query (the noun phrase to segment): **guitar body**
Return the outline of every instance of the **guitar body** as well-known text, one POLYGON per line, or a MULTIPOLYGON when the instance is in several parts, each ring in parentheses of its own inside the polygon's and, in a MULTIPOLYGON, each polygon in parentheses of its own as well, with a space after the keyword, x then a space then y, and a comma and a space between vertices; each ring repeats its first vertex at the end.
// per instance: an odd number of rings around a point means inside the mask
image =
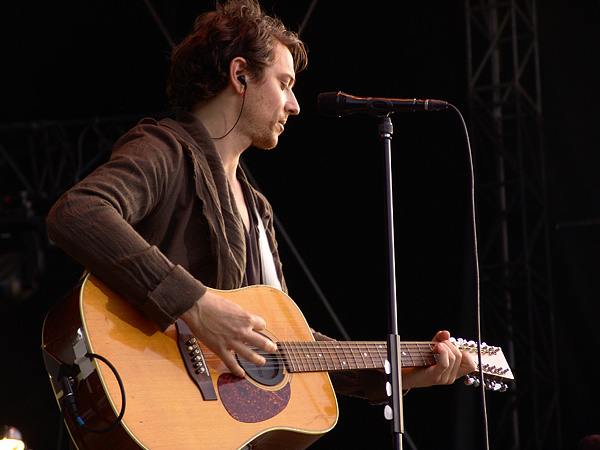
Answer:
MULTIPOLYGON (((65 408, 65 423, 78 449, 149 449, 153 450, 220 449, 304 449, 335 426, 338 416, 337 401, 327 372, 289 373, 286 369, 274 385, 263 385, 249 378, 237 378, 228 374, 222 361, 199 343, 217 396, 216 400, 206 400, 187 371, 177 344, 177 331, 173 325, 164 334, 142 313, 96 278, 88 275, 76 288, 50 311, 44 325, 43 342, 46 359, 53 361, 55 369, 48 372, 60 408, 63 389, 58 376, 70 370, 78 374, 73 347, 82 340, 88 352, 103 356, 115 367, 122 380, 126 396, 126 407, 123 419, 117 427, 104 434, 89 432, 79 425, 69 408, 65 408)), ((264 286, 219 292, 245 309, 263 317, 268 325, 267 335, 274 341, 312 341, 313 337, 303 315, 293 301, 279 290, 264 286)), ((115 421, 121 409, 121 389, 111 369, 97 359, 92 359, 93 372, 80 381, 75 393, 80 417, 90 429, 105 429, 115 421)))

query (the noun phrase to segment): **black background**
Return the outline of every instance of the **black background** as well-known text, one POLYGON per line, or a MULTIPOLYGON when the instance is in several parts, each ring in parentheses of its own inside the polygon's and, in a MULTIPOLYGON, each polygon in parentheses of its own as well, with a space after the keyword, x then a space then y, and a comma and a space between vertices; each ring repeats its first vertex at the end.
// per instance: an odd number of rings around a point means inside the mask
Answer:
MULTIPOLYGON (((291 118, 277 149, 267 152, 251 150, 245 155, 246 166, 270 201, 285 229, 352 339, 386 339, 386 257, 383 159, 375 119, 365 115, 334 119, 316 115, 317 93, 341 90, 359 96, 438 98, 449 101, 467 116, 467 67, 465 10, 462 2, 375 0, 364 4, 335 0, 317 3, 302 35, 309 48, 309 69, 299 75, 295 92, 302 108, 300 116, 291 118)), ((600 229, 595 225, 556 230, 557 223, 600 218, 599 143, 600 68, 596 60, 600 54, 599 2, 548 0, 537 5, 549 197, 564 448, 572 448, 583 435, 600 432, 597 343, 599 310, 598 263, 600 229)), ((164 92, 170 46, 142 1, 75 2, 71 1, 40 2, 25 0, 3 5, 0 14, 2 69, 0 73, 0 121, 5 125, 42 120, 64 120, 127 115, 150 115, 168 110, 164 92)), ((458 116, 450 110, 436 113, 393 115, 394 131, 393 147, 400 335, 405 340, 429 340, 438 329, 450 329, 455 336, 474 336, 469 184, 467 152, 458 116)), ((59 413, 43 365, 39 348, 42 322, 49 307, 73 285, 81 269, 57 249, 49 248, 47 269, 38 292, 23 303, 2 305, 0 423, 18 427, 34 450, 55 448, 59 413)), ((413 391, 404 399, 406 431, 418 448, 482 448, 477 391, 459 384, 413 391), (472 405, 473 415, 459 416, 465 404, 472 405)), ((357 399, 339 398, 341 416, 338 426, 313 448, 386 448, 391 441, 381 410, 357 399)), ((285 242, 279 239, 291 296, 299 303, 312 327, 336 337, 341 337, 285 242)), ((152 3, 174 40, 179 41, 190 29, 196 15, 210 7, 209 1, 161 0, 152 3)), ((311 2, 262 1, 265 10, 278 14, 289 27, 298 31, 311 2)), ((491 394, 488 407, 492 415, 504 407, 502 394, 491 394)), ((11 169, 4 165, 1 172, 5 181, 11 169)), ((2 195, 15 186, 4 186, 2 195)))

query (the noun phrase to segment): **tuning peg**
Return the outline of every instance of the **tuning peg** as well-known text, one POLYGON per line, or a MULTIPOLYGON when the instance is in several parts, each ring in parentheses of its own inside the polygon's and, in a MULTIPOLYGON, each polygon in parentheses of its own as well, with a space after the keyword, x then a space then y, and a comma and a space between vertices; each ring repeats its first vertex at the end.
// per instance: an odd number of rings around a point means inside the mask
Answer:
POLYGON ((480 384, 480 379, 474 376, 468 375, 465 378, 464 383, 465 385, 469 386, 478 387, 480 384))
POLYGON ((497 392, 502 390, 502 383, 497 382, 492 380, 486 380, 486 386, 485 384, 486 389, 494 391, 498 391, 497 392))

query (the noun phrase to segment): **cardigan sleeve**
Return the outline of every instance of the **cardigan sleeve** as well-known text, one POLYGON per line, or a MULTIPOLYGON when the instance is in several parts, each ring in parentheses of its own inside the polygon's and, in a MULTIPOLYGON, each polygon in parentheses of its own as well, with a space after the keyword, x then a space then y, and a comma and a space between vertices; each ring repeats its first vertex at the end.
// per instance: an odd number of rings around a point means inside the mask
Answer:
POLYGON ((172 263, 155 245, 151 245, 134 229, 134 225, 147 217, 169 192, 174 181, 181 175, 183 152, 164 150, 177 147, 178 143, 169 133, 151 125, 139 125, 117 142, 110 160, 64 194, 51 209, 47 219, 48 236, 74 259, 140 308, 163 330, 192 306, 194 302, 204 294, 206 287, 194 278, 183 268, 172 263))

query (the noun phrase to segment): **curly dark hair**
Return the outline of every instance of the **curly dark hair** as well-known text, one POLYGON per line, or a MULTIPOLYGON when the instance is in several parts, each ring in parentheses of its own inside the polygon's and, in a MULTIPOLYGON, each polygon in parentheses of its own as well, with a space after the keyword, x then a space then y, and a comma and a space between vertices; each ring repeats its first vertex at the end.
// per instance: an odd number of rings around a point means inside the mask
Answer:
POLYGON ((259 79, 263 76, 265 68, 273 64, 275 56, 274 49, 278 41, 284 44, 290 51, 293 58, 295 71, 299 72, 305 68, 307 63, 307 52, 305 46, 296 33, 288 30, 278 18, 266 15, 256 0, 228 0, 224 3, 217 4, 215 11, 204 13, 197 17, 193 30, 174 50, 171 57, 171 73, 167 88, 168 99, 173 106, 189 110, 200 101, 210 99, 227 86, 230 61, 237 57, 246 58, 248 74, 259 79))

